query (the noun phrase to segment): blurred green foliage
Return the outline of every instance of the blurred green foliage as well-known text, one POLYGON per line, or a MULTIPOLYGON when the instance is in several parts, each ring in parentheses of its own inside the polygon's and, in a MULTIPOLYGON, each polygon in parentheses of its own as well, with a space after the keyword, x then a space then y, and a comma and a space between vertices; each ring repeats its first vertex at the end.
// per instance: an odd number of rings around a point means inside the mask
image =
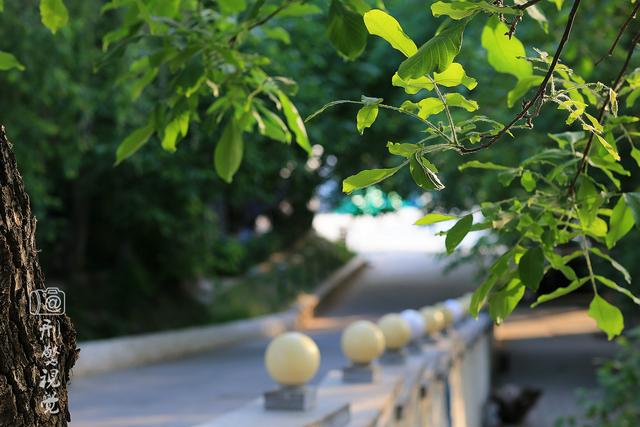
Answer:
POLYGON ((633 427, 637 425, 640 418, 640 329, 636 328, 628 332, 628 336, 618 338, 616 342, 619 346, 618 351, 615 356, 605 361, 597 370, 598 390, 579 390, 579 405, 583 411, 580 415, 563 417, 555 423, 555 427, 633 427))
MULTIPOLYGON (((322 199, 338 205, 342 199, 338 182, 356 170, 397 166, 387 154, 387 141, 402 142, 423 130, 405 117, 381 110, 376 124, 359 136, 356 131, 356 110, 346 105, 335 107, 307 128, 313 154, 270 140, 259 132, 243 133, 244 156, 232 184, 225 184, 214 172, 213 152, 222 135, 223 122, 207 119, 207 105, 189 105, 191 122, 178 150, 161 150, 167 127, 176 116, 160 114, 156 134, 135 155, 115 168, 113 164, 118 145, 134 130, 146 126, 151 114, 170 100, 171 72, 159 70, 142 92, 139 75, 132 77, 130 65, 151 51, 157 41, 170 42, 166 33, 140 44, 126 44, 103 53, 104 35, 126 27, 128 37, 136 25, 122 25, 129 18, 119 11, 100 12, 104 2, 93 0, 66 0, 69 22, 53 34, 43 26, 37 5, 7 0, 0 16, 0 51, 11 52, 22 67, 0 73, 0 118, 12 140, 39 223, 38 237, 42 263, 51 282, 63 282, 69 291, 69 304, 83 336, 83 324, 91 337, 139 331, 133 323, 153 306, 191 305, 180 284, 202 277, 236 276, 275 252, 288 247, 309 229, 312 213, 307 206, 322 183, 322 199), (273 229, 264 235, 254 232, 257 217, 268 217, 273 229), (117 316, 128 321, 110 327, 117 316)), ((246 38, 252 51, 270 63, 261 65, 270 76, 285 76, 297 81, 297 91, 287 91, 303 117, 325 103, 339 98, 360 99, 360 94, 382 98, 387 104, 399 104, 404 95, 391 85, 390 77, 403 57, 378 38, 369 38, 363 55, 348 63, 333 48, 342 46, 343 56, 355 56, 363 40, 342 40, 326 28, 336 28, 367 2, 346 1, 314 2, 320 14, 274 18, 273 26, 255 27, 246 38)), ((588 17, 588 25, 576 25, 562 60, 590 81, 610 78, 625 54, 619 48, 610 59, 595 67, 594 62, 605 53, 625 17, 627 2, 584 2, 580 14, 588 17)), ((524 189, 501 186, 495 173, 459 173, 454 153, 443 153, 438 162, 440 179, 448 185, 446 191, 428 193, 428 209, 467 210, 486 200, 494 200, 524 193, 524 189)), ((506 108, 507 93, 515 86, 518 78, 496 73, 486 61, 486 51, 480 47, 482 25, 468 26, 461 52, 466 72, 480 82, 473 98, 497 120, 507 121, 518 107, 506 108)), ((519 132, 517 144, 504 140, 499 149, 500 164, 515 166, 538 151, 541 137, 564 129, 565 116, 546 107, 532 132, 519 132)), ((524 44, 553 52, 568 8, 556 13, 552 2, 542 2, 549 22, 543 25, 528 18, 519 24, 517 34, 524 44)), ((438 24, 425 7, 415 2, 387 1, 385 5, 417 42, 430 39, 438 24)), ((399 173, 378 185, 383 192, 397 191, 404 197, 421 195, 408 173, 399 173)), ((639 238, 635 232, 613 250, 634 275, 640 275, 640 268, 632 257, 639 238)), ((639 185, 636 173, 622 179, 623 191, 634 191, 639 185)), ((491 150, 473 156, 482 162, 495 159, 491 150)), ((624 167, 635 167, 626 152, 622 153, 624 167)), ((210 318, 175 320, 178 325, 210 318)), ((205 1, 206 6, 217 8, 219 2, 205 1)), ((495 247, 494 236, 482 240, 495 247)), ((508 235, 496 243, 514 242, 508 235)), ((369 6, 381 6, 381 2, 369 1, 369 6)), ((455 121, 463 117, 453 110, 455 121)), ((489 252, 478 249, 479 257, 489 252)))

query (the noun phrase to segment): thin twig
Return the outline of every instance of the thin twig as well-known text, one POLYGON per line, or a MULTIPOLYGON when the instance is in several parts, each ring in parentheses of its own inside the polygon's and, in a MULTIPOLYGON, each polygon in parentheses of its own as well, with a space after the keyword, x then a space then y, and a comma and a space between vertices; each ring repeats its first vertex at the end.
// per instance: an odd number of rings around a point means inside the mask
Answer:
MULTIPOLYGON (((611 101, 611 93, 617 91, 623 79, 623 77, 629 65, 635 49, 636 44, 640 41, 640 31, 633 38, 624 63, 605 100, 598 113, 597 120, 599 124, 602 120, 607 108, 611 101)), ((575 175, 568 189, 568 195, 570 196, 574 194, 575 190, 575 186, 579 177, 585 170, 590 150, 593 144, 594 133, 590 132, 588 140, 583 152, 582 157, 575 175)))
POLYGON ((430 78, 435 90, 437 95, 443 104, 443 105, 447 119, 450 125, 451 131, 451 137, 454 144, 458 146, 460 145, 458 140, 454 122, 448 105, 445 97, 440 90, 435 80, 430 78))
POLYGON ((513 6, 514 9, 523 10, 524 10, 535 5, 536 4, 542 0, 531 0, 525 3, 513 6))
POLYGON ((620 40, 622 35, 629 24, 635 18, 639 8, 640 8, 640 2, 636 2, 636 4, 633 9, 631 13, 626 20, 619 30, 613 43, 607 53, 607 54, 600 58, 594 65, 597 65, 607 58, 611 56, 616 47, 620 40))
POLYGON ((538 101, 542 101, 548 83, 551 78, 558 63, 564 47, 569 38, 581 0, 574 0, 564 32, 549 68, 543 80, 533 98, 524 103, 522 111, 499 132, 495 135, 487 142, 479 146, 471 148, 466 147, 461 149, 461 153, 466 154, 473 153, 489 147, 495 143, 515 125, 519 121, 527 115, 529 111, 538 101))

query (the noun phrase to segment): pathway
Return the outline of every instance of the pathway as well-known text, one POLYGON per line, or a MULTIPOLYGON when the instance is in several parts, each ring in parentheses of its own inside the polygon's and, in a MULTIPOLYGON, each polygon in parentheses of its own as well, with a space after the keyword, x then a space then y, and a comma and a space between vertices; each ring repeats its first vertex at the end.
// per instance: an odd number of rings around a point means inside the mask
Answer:
MULTIPOLYGON (((237 407, 275 386, 264 370, 262 361, 267 339, 234 346, 179 360, 73 380, 70 393, 72 420, 71 427, 134 427, 138 426, 177 427, 188 426, 211 419, 237 407)), ((410 308, 417 308, 457 296, 471 289, 473 275, 471 271, 459 269, 447 275, 442 274, 443 264, 430 254, 414 252, 367 254, 371 265, 353 281, 341 296, 339 301, 323 313, 323 317, 317 320, 308 332, 320 347, 322 358, 321 369, 315 380, 321 379, 328 370, 340 367, 345 363, 339 347, 340 331, 347 323, 357 317, 375 318, 385 313, 410 308)))

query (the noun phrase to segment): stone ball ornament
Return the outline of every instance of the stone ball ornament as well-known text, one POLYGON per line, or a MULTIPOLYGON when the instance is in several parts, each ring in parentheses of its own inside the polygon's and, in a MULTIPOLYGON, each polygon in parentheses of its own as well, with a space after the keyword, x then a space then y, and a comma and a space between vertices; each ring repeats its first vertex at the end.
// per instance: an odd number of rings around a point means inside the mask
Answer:
POLYGON ((425 332, 430 335, 434 335, 435 334, 445 327, 445 318, 443 312, 435 307, 428 306, 421 309, 420 311, 425 323, 425 332))
POLYGON ((465 314, 465 310, 463 304, 459 301, 455 299, 447 299, 443 304, 445 309, 449 310, 451 313, 453 318, 453 322, 457 322, 463 318, 465 314))
POLYGON ((382 330, 375 324, 369 321, 363 320, 359 320, 349 325, 344 331, 341 338, 341 348, 346 357, 355 363, 362 364, 368 364, 382 354, 385 348, 385 338, 382 330))
POLYGON ((265 366, 269 374, 277 383, 287 386, 300 386, 305 384, 314 377, 318 370, 320 363, 320 352, 315 342, 308 336, 298 332, 286 332, 273 339, 268 346, 265 355, 265 366))
POLYGON ((445 305, 444 303, 441 303, 436 305, 436 309, 441 313, 444 319, 444 328, 448 328, 450 326, 454 323, 454 320, 453 313, 450 308, 445 305))
POLYGON ((423 316, 417 310, 411 309, 405 309, 400 314, 402 317, 408 324, 410 328, 411 335, 411 339, 414 340, 418 339, 424 335, 425 329, 425 324, 423 316))
POLYGON ((411 340, 411 330, 409 325, 405 319, 399 314, 391 313, 393 314, 388 314, 379 319, 378 325, 384 336, 386 348, 392 350, 398 350, 404 347, 411 340))

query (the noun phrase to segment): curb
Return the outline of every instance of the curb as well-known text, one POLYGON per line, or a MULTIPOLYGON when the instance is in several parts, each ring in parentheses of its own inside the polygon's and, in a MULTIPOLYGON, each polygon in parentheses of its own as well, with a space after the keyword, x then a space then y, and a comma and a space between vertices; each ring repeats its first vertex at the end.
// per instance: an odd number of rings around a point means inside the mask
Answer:
POLYGON ((130 368, 178 358, 256 338, 273 337, 285 331, 301 327, 315 315, 316 308, 325 301, 335 295, 339 288, 364 268, 368 264, 363 258, 356 256, 333 273, 311 294, 300 295, 297 302, 288 310, 282 312, 210 326, 202 326, 162 332, 89 341, 79 343, 80 355, 71 373, 74 378, 130 368))

